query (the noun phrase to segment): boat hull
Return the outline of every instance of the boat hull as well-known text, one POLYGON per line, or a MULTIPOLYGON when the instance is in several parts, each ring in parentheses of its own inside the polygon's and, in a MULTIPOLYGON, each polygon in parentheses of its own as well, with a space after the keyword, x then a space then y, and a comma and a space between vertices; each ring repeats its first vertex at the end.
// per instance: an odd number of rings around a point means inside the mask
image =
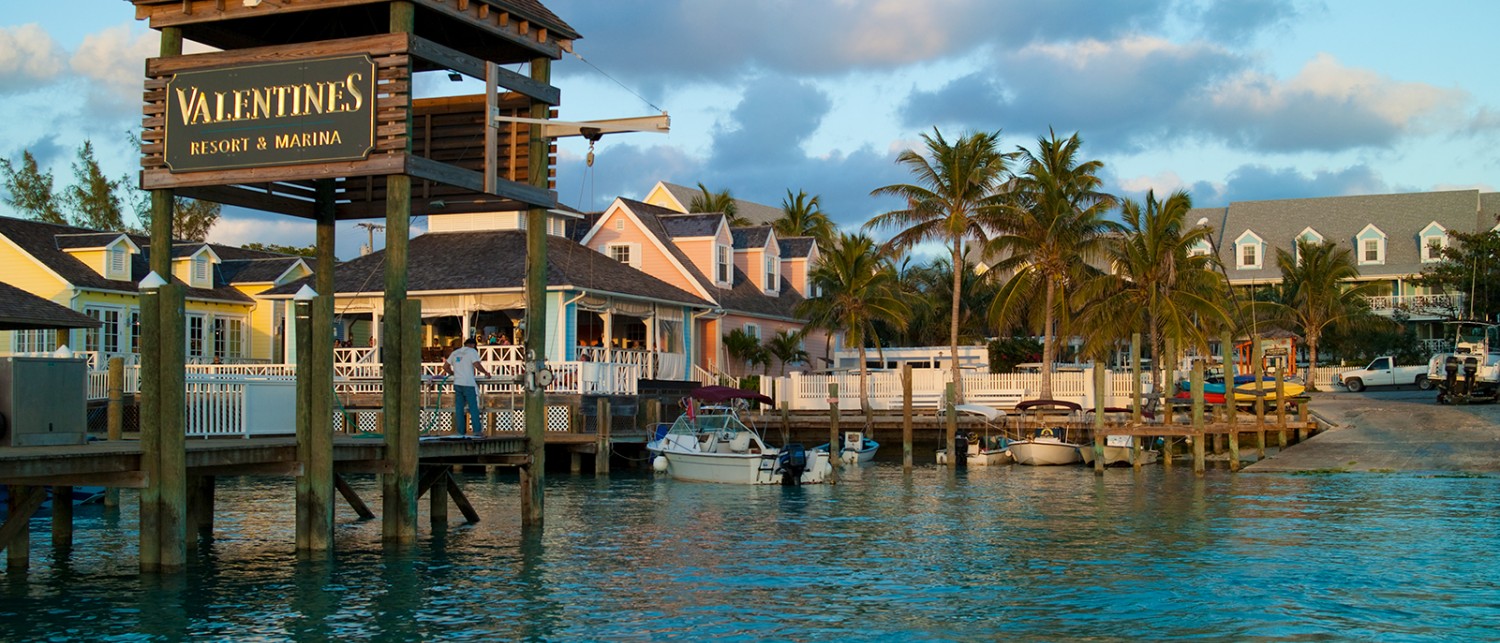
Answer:
POLYGON ((1022 440, 1011 442, 1008 448, 1017 464, 1036 466, 1050 466, 1076 464, 1083 460, 1079 445, 1056 441, 1022 440))
MULTIPOLYGON (((978 449, 976 445, 971 445, 964 462, 969 466, 1001 466, 1011 464, 1015 461, 1011 453, 1006 449, 978 449)), ((940 465, 947 465, 947 456, 946 449, 939 449, 936 453, 936 462, 940 465)))
MULTIPOLYGON (((666 461, 668 474, 675 480, 729 484, 760 485, 783 484, 782 475, 776 469, 777 453, 751 454, 721 453, 689 453, 668 448, 661 451, 661 455, 666 461)), ((812 484, 824 482, 826 472, 830 467, 827 452, 809 452, 809 465, 799 481, 803 484, 812 484)))

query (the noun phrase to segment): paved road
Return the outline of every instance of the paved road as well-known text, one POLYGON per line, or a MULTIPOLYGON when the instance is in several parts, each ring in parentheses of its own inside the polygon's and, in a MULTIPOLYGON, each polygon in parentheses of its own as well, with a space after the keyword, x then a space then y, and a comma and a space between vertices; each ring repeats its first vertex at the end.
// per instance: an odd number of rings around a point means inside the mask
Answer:
POLYGON ((1311 407, 1315 414, 1338 427, 1244 469, 1253 472, 1344 471, 1372 471, 1500 473, 1500 405, 1448 406, 1435 404, 1435 393, 1411 388, 1353 393, 1342 390, 1315 394, 1311 407))

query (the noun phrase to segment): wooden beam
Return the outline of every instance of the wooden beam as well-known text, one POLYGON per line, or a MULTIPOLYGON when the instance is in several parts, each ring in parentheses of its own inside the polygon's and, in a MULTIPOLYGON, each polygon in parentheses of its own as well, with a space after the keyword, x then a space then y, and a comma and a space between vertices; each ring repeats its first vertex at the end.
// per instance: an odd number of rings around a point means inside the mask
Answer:
POLYGON ((175 175, 165 168, 146 170, 141 173, 142 188, 149 190, 231 184, 243 184, 291 181, 358 176, 374 176, 398 174, 403 173, 406 163, 404 153, 372 153, 368 159, 336 162, 180 173, 175 175))
POLYGON ((303 463, 295 461, 283 461, 281 462, 249 463, 230 465, 220 465, 205 467, 195 467, 190 470, 192 475, 236 476, 299 476, 303 474, 304 468, 303 463))
POLYGON ((24 570, 29 562, 29 520, 45 500, 45 491, 39 487, 11 486, 9 514, 5 523, 0 526, 0 548, 6 549, 9 568, 13 570, 19 569, 24 570))
POLYGON ((388 474, 394 471, 389 461, 383 460, 360 460, 336 461, 334 466, 336 474, 388 474))
POLYGON ((406 53, 409 46, 406 34, 381 34, 377 35, 307 43, 249 48, 165 58, 148 58, 146 62, 146 76, 153 77, 172 75, 180 72, 205 68, 267 63, 344 55, 369 54, 373 56, 406 53))
POLYGON ((510 466, 523 466, 529 464, 529 458, 527 454, 523 453, 515 454, 480 456, 477 462, 484 464, 510 466))
POLYGON ((451 470, 446 471, 447 479, 447 491, 453 502, 458 507, 465 517, 466 521, 472 524, 480 521, 480 517, 469 500, 455 476, 453 476, 451 470))
POLYGON ((367 505, 341 475, 334 474, 335 487, 337 490, 361 519, 370 520, 376 517, 374 513, 369 509, 367 505))
POLYGON ((100 486, 114 488, 145 488, 147 481, 145 471, 123 471, 110 473, 71 474, 0 479, 0 484, 21 485, 43 485, 100 486))
MULTIPOLYGON (((413 57, 434 63, 440 67, 456 71, 478 79, 486 79, 486 61, 427 39, 413 36, 409 45, 409 51, 413 57)), ((560 88, 534 81, 529 77, 497 66, 498 72, 492 77, 498 86, 547 104, 555 106, 560 104, 560 88)))
POLYGON ((178 190, 178 194, 190 198, 223 204, 311 219, 315 217, 315 208, 312 202, 289 198, 239 186, 226 185, 186 187, 178 190))

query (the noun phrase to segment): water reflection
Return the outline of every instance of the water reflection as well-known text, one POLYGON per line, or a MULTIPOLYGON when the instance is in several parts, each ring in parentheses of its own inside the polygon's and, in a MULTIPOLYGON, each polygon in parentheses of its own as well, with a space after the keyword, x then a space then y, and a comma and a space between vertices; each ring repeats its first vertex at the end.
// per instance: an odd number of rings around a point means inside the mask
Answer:
MULTIPOLYGON (((954 472, 928 465, 903 475, 898 463, 846 469, 841 484, 791 488, 683 484, 632 473, 547 480, 547 530, 527 533, 519 522, 519 487, 513 474, 467 472, 459 478, 484 521, 469 526, 453 511, 447 529, 429 530, 425 502, 418 547, 383 549, 379 521, 360 521, 339 507, 334 561, 299 561, 294 551, 289 481, 221 480, 217 539, 196 549, 184 576, 143 576, 135 574, 135 498, 127 493, 118 511, 80 511, 72 556, 55 560, 44 520, 35 524, 31 574, 0 576, 0 640, 205 639, 322 640, 526 639, 530 640, 741 639, 1247 638, 1352 639, 1490 638, 1500 617, 1500 564, 1494 561, 1497 480, 1384 475, 1306 476, 1232 475, 1218 470, 1197 478, 1188 467, 1109 470, 1101 477, 1086 468, 993 467, 954 472)), ((350 481, 365 499, 378 497, 374 478, 350 481)))

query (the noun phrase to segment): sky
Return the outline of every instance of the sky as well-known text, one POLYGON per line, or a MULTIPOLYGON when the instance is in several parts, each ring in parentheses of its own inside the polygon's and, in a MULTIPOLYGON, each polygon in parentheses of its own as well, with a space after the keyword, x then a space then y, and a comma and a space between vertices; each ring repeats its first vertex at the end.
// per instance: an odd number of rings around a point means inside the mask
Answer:
MULTIPOLYGON (((596 146, 593 168, 585 165, 586 144, 573 138, 559 141, 558 198, 582 210, 600 210, 616 197, 641 198, 659 180, 732 192, 735 197, 777 206, 789 191, 819 195, 824 211, 851 232, 897 203, 869 196, 873 188, 912 180, 895 157, 937 131, 950 140, 970 131, 999 131, 1004 149, 1031 148, 1050 131, 1082 137, 1084 157, 1101 160, 1107 190, 1128 198, 1184 188, 1198 206, 1223 206, 1233 201, 1462 189, 1496 190, 1500 165, 1500 86, 1492 69, 1492 26, 1500 21, 1500 3, 1484 1, 1284 0, 1050 0, 541 0, 584 37, 553 68, 553 83, 562 90, 561 120, 586 120, 670 113, 672 133, 608 135, 596 146)), ((106 174, 132 177, 138 166, 128 134, 139 129, 142 61, 156 52, 158 40, 124 0, 71 0, 67 2, 9 2, 0 24, 0 156, 17 160, 28 149, 66 185, 78 145, 91 139, 106 174)), ((314 239, 311 222, 228 207, 209 240, 307 245, 314 239)), ((482 82, 455 83, 430 74, 417 83, 418 96, 482 92, 482 82)), ((338 256, 352 259, 367 236, 350 222, 339 226, 338 256)))

